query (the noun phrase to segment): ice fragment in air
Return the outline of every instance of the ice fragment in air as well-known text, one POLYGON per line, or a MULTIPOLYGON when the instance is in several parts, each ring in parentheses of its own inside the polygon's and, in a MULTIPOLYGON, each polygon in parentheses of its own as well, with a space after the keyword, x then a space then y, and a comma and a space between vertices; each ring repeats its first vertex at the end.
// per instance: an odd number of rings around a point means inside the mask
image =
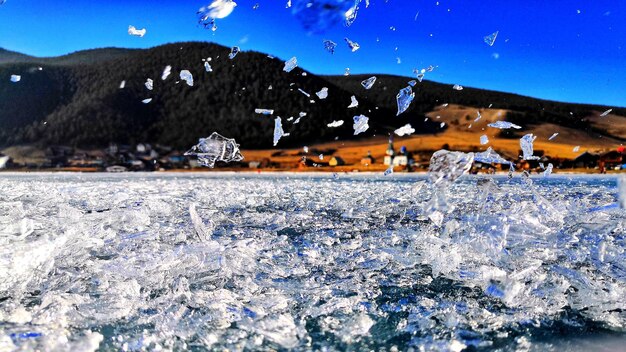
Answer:
POLYGON ((549 163, 546 169, 543 174, 545 178, 546 177, 548 176, 552 173, 553 169, 553 164, 551 163, 549 163))
POLYGON ((573 148, 573 152, 579 152, 580 148, 580 146, 576 146, 573 148))
POLYGON ((499 31, 497 31, 493 33, 484 37, 484 42, 490 46, 493 46, 496 40, 499 31))
POLYGON ((555 133, 551 135, 548 139, 550 141, 556 138, 559 134, 560 133, 555 133))
POLYGON ((300 88, 298 88, 298 91, 307 97, 310 97, 311 95, 302 89, 300 88))
POLYGON ((457 91, 463 90, 463 87, 461 85, 455 84, 454 83, 453 88, 455 90, 459 90, 457 91))
POLYGON ((354 116, 353 118, 354 122, 353 126, 354 130, 354 135, 357 135, 361 133, 366 131, 369 127, 368 123, 369 119, 369 118, 363 115, 358 115, 360 116, 354 116))
POLYGON ((355 96, 353 96, 355 95, 351 96, 351 104, 347 107, 350 108, 354 108, 358 106, 359 104, 355 96))
POLYGON ((214 0, 208 5, 201 8, 197 11, 198 19, 198 23, 206 29, 211 28, 214 32, 217 28, 215 23, 215 19, 221 19, 226 17, 232 13, 234 9, 237 5, 234 1, 230 0, 214 0))
POLYGON ((351 50, 353 52, 355 52, 360 49, 360 45, 357 43, 352 41, 348 38, 347 37, 343 39, 346 41, 346 42, 348 46, 351 50))
POLYGON ((407 86, 406 88, 401 89, 397 95, 397 105, 398 109, 397 116, 401 114, 406 111, 409 107, 415 96, 415 94, 412 90, 411 86, 407 86))
POLYGON ((200 240, 205 241, 209 240, 213 232, 209 230, 200 217, 197 212, 195 203, 192 203, 189 207, 189 211, 190 217, 196 233, 200 239, 200 240))
POLYGON ((281 137, 285 136, 289 136, 289 134, 284 132, 283 128, 282 127, 282 122, 280 117, 276 117, 275 122, 273 145, 276 146, 281 137))
POLYGON ((189 156, 197 156, 199 163, 203 166, 213 168, 216 161, 230 162, 243 160, 243 157, 239 149, 239 144, 236 143, 234 139, 227 138, 215 132, 208 137, 199 139, 199 143, 183 154, 189 156))
POLYGON ((409 124, 407 124, 395 130, 394 133, 398 135, 399 136, 410 135, 415 132, 415 129, 409 124))
POLYGON ((292 58, 285 62, 284 69, 282 69, 286 72, 290 72, 295 68, 297 67, 297 59, 296 57, 292 57, 292 58))
POLYGON ((319 154, 318 158, 321 160, 324 160, 324 155, 323 154, 319 154))
POLYGON ((344 76, 349 76, 350 74, 350 68, 346 68, 344 74, 344 76))
POLYGON ((332 54, 334 54, 337 44, 331 40, 324 40, 323 42, 325 50, 326 50, 332 54))
POLYGON ((486 135, 482 135, 480 138, 480 144, 483 145, 488 144, 489 142, 488 136, 486 135))
POLYGON ((152 98, 148 98, 143 100, 142 101, 143 104, 147 104, 151 102, 152 100, 152 98))
POLYGON ((613 109, 609 109, 607 110, 600 115, 602 117, 604 117, 611 113, 613 109))
POLYGON ((206 72, 211 72, 213 71, 211 66, 209 62, 208 61, 204 63, 204 65, 206 72))
POLYGON ((274 112, 274 110, 270 109, 265 109, 257 108, 256 110, 255 108, 255 113, 265 115, 272 115, 274 112))
POLYGON ((16 83, 20 81, 21 80, 21 76, 19 75, 11 75, 10 80, 11 82, 16 83))
POLYGON ((408 82, 409 85, 413 87, 415 86, 417 82, 414 80, 412 80, 408 82))
POLYGON ((126 81, 124 80, 122 81, 121 82, 119 88, 120 89, 124 89, 126 84, 126 81))
POLYGON ((291 8, 292 4, 291 0, 288 0, 286 4, 286 8, 291 8))
POLYGON ((469 171, 474 160, 474 154, 472 153, 455 152, 446 150, 439 150, 432 155, 429 168, 429 177, 432 182, 437 185, 445 185, 450 184, 469 171))
POLYGON ((229 55, 229 59, 233 60, 240 51, 240 48, 236 46, 233 46, 229 55))
POLYGON ((316 93, 319 99, 326 99, 328 96, 328 89, 327 87, 323 87, 320 91, 316 93))
POLYGON ((344 121, 342 120, 336 120, 330 123, 326 126, 333 128, 342 126, 344 123, 344 121))
POLYGON ((189 86, 193 86, 194 84, 193 77, 189 70, 182 70, 180 73, 180 79, 186 81, 187 85, 189 86))
POLYGON ((140 30, 136 29, 134 26, 130 25, 129 24, 128 30, 128 34, 133 36, 142 37, 146 34, 146 30, 145 28, 140 30))
POLYGON ((523 154, 523 159, 526 160, 538 160, 539 158, 540 157, 534 156, 533 155, 533 144, 535 140, 537 137, 532 134, 525 134, 520 140, 520 146, 522 150, 523 154))
POLYGON ((477 116, 475 120, 474 121, 474 122, 478 122, 482 117, 481 113, 479 112, 481 111, 477 111, 477 116))
POLYGON ((444 128, 446 124, 445 122, 441 122, 440 124, 440 128, 444 128))
POLYGON ((171 71, 172 67, 168 65, 169 66, 166 66, 162 74, 161 78, 162 80, 166 80, 169 76, 171 73, 171 71))
POLYGON ((145 87, 149 90, 153 90, 153 80, 151 79, 149 77, 145 83, 145 87))
POLYGON ((513 164, 510 162, 503 158, 498 154, 490 147, 488 147, 488 148, 485 152, 477 153, 474 154, 474 160, 477 162, 486 163, 509 164, 513 164))
POLYGON ((385 176, 389 176, 389 175, 393 174, 394 170, 394 166, 392 165, 387 169, 386 169, 383 175, 385 176))
POLYGON ((367 90, 371 89, 375 83, 377 78, 376 76, 373 76, 361 82, 361 85, 367 90))
POLYGON ((517 129, 521 129, 521 126, 516 125, 512 123, 504 121, 496 121, 496 122, 488 124, 489 127, 501 129, 508 129, 512 128, 517 129))
POLYGON ((420 83, 422 82, 425 75, 424 73, 418 73, 416 77, 420 83))
POLYGON ((259 7, 260 6, 259 3, 257 3, 253 6, 253 10, 257 10, 259 7))

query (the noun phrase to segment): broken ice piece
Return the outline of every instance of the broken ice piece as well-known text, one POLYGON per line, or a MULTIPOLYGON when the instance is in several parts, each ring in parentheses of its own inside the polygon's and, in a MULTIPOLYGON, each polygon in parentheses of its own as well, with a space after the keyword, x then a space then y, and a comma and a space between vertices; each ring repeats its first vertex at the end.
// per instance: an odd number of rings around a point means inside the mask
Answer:
POLYGON ((476 162, 487 163, 508 164, 512 164, 512 163, 503 158, 498 154, 490 147, 488 147, 488 148, 485 152, 477 153, 474 154, 474 159, 476 162))
POLYGON ((560 133, 555 133, 551 135, 548 139, 550 141, 557 137, 559 134, 560 133))
POLYGON ((480 138, 480 144, 483 145, 488 144, 489 142, 488 136, 486 135, 482 135, 480 138))
POLYGON ((607 110, 600 115, 600 117, 604 117, 611 113, 613 109, 609 109, 607 110))
POLYGON ((358 115, 360 116, 354 116, 353 118, 354 122, 353 127, 354 131, 354 135, 357 135, 361 133, 366 131, 369 127, 368 123, 369 119, 369 118, 363 115, 358 115))
POLYGON ((418 73, 416 77, 420 83, 422 82, 425 75, 424 73, 418 73))
POLYGON ((188 86, 193 86, 194 84, 193 77, 189 70, 182 70, 179 75, 181 80, 187 81, 186 82, 188 86))
POLYGON ((401 114, 407 110, 415 97, 415 93, 412 90, 411 86, 407 86, 406 88, 401 89, 397 95, 397 105, 398 109, 397 116, 401 114))
POLYGON ((325 50, 326 50, 332 54, 334 54, 337 44, 334 42, 330 40, 324 40, 323 42, 325 50))
POLYGON ((196 210, 196 203, 191 203, 189 209, 190 217, 196 233, 201 240, 205 241, 209 240, 213 232, 207 228, 202 220, 198 214, 196 210))
POLYGON ((19 75, 11 75, 10 80, 11 82, 16 83, 20 81, 21 80, 21 76, 19 75))
POLYGON ((497 31, 493 33, 484 37, 484 42, 490 46, 493 46, 496 40, 499 31, 497 31))
POLYGON ((208 61, 204 63, 204 65, 206 72, 211 72, 213 71, 211 66, 208 61))
POLYGON ((375 83, 377 78, 376 76, 373 76, 361 82, 361 85, 367 90, 371 89, 375 83))
POLYGON ((343 39, 346 41, 346 42, 348 46, 352 52, 355 52, 360 49, 360 45, 357 43, 352 41, 348 38, 347 37, 343 39))
POLYGON ((292 58, 286 61, 283 70, 286 72, 290 72, 295 68, 297 67, 297 59, 296 57, 292 57, 292 58))
POLYGON ((580 146, 576 146, 573 148, 573 152, 579 152, 580 148, 580 146))
POLYGON ((324 155, 323 154, 319 154, 318 158, 321 160, 324 160, 324 155))
POLYGON ((412 80, 408 82, 409 85, 413 87, 415 86, 417 82, 414 80, 412 80))
POLYGON ((445 122, 441 122, 440 124, 440 128, 444 128, 446 124, 445 122))
POLYGON ((316 93, 319 99, 326 99, 328 96, 328 89, 327 87, 323 87, 320 91, 316 93))
POLYGON ((551 163, 549 163, 543 174, 545 178, 546 177, 548 176, 552 173, 553 169, 553 164, 551 163))
POLYGON ((415 132, 415 129, 409 124, 407 124, 395 130, 394 133, 399 136, 410 135, 415 132))
POLYGON ((501 129, 507 129, 512 128, 517 129, 521 129, 521 126, 516 125, 512 123, 504 121, 496 121, 496 122, 488 124, 489 127, 501 129))
POLYGON ((132 36, 143 37, 146 33, 147 32, 145 28, 140 30, 136 29, 134 26, 130 25, 129 24, 128 30, 128 34, 132 36))
POLYGON ((253 6, 253 10, 257 10, 259 7, 260 6, 259 3, 257 3, 253 6))
POLYGON ((392 164, 390 167, 389 165, 389 169, 388 167, 383 174, 383 176, 388 176, 392 174, 393 174, 394 170, 394 166, 392 164))
POLYGON ((520 140, 520 146, 522 150, 523 154, 523 159, 526 160, 538 160, 539 158, 540 157, 534 156, 533 155, 533 144, 535 140, 537 137, 532 134, 525 134, 520 140))
POLYGON ((265 115, 272 115, 274 112, 274 110, 270 109, 265 109, 257 108, 256 110, 255 108, 255 113, 265 115))
POLYGON ((197 156, 200 165, 212 168, 214 167, 216 161, 230 162, 235 161, 240 161, 244 158, 240 152, 238 144, 232 139, 227 138, 215 132, 208 137, 199 139, 199 143, 191 148, 191 149, 183 154, 186 156, 197 156))
POLYGON ((344 121, 342 120, 336 120, 330 123, 326 126, 333 128, 342 126, 344 123, 344 121))
POLYGON ((233 46, 229 55, 228 55, 231 60, 235 58, 240 51, 240 48, 236 46, 234 46, 234 48, 233 46))
POLYGON ((454 90, 458 90, 459 91, 464 89, 461 85, 455 84, 454 83, 453 88, 454 90))
POLYGON ((299 117, 304 117, 308 114, 305 112, 300 112, 299 115, 299 117))
POLYGON ((153 80, 151 79, 149 77, 145 83, 145 87, 149 90, 153 90, 153 80))
POLYGON ((304 153, 308 153, 309 151, 309 150, 308 146, 304 146, 303 149, 304 153))
POLYGON ((281 119, 280 117, 276 117, 275 121, 274 134, 273 141, 273 145, 276 146, 279 140, 284 136, 289 136, 289 134, 284 132, 282 125, 281 119))
POLYGON ((198 23, 206 29, 211 28, 214 32, 217 28, 215 23, 215 19, 221 19, 226 17, 232 13, 234 9, 237 5, 234 1, 230 0, 214 0, 208 5, 201 8, 197 11, 198 23))
POLYGON ((429 179, 436 185, 445 185, 450 184, 469 171, 474 160, 474 154, 472 153, 455 152, 446 150, 439 150, 432 155, 429 167, 429 179))
POLYGON ((152 100, 152 98, 148 98, 143 100, 142 101, 143 104, 147 104, 151 102, 152 100))
POLYGON ((358 106, 359 104, 355 96, 353 96, 355 95, 351 96, 351 104, 347 107, 350 108, 354 108, 358 106))
POLYGON ((477 116, 475 120, 474 121, 474 122, 478 122, 482 117, 481 113, 479 112, 481 111, 477 111, 477 116))
POLYGON ((346 68, 344 74, 344 76, 349 76, 350 74, 350 68, 346 68))
POLYGON ((126 81, 124 80, 122 81, 121 82, 119 88, 120 89, 124 89, 126 84, 126 81))
POLYGON ((169 66, 166 66, 162 74, 161 78, 162 80, 166 80, 169 76, 171 73, 171 71, 172 67, 168 65, 169 66))
POLYGON ((310 97, 310 94, 300 88, 298 88, 298 91, 307 97, 310 97))

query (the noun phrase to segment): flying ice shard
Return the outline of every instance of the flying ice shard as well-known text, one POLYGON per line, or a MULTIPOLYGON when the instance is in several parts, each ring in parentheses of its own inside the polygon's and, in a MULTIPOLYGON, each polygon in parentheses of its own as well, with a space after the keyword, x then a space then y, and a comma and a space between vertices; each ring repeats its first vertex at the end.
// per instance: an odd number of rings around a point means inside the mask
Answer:
POLYGON ((126 80, 123 80, 120 82, 119 89, 124 89, 126 85, 126 80))
POLYGON ((280 117, 276 117, 275 122, 274 134, 273 141, 273 145, 276 146, 279 140, 284 136, 289 136, 289 133, 285 133, 282 127, 282 122, 280 117))
POLYGON ((493 33, 484 37, 484 42, 490 46, 493 46, 496 40, 499 31, 497 31, 493 33))
POLYGON ((414 80, 412 80, 408 82, 409 85, 413 87, 415 86, 417 82, 414 80))
POLYGON ((240 51, 240 48, 236 46, 233 46, 229 55, 229 59, 233 60, 240 51))
POLYGON ((213 71, 211 66, 209 62, 207 60, 204 64, 204 65, 206 72, 211 72, 213 71))
POLYGON ((572 151, 575 152, 579 152, 580 148, 580 146, 575 146, 572 151))
POLYGON ((167 66, 166 66, 162 74, 161 78, 162 80, 166 80, 169 76, 171 73, 171 69, 173 68, 169 65, 167 66))
POLYGON ((488 136, 486 135, 482 135, 480 138, 480 144, 483 145, 488 144, 489 142, 488 136))
POLYGON ((604 117, 611 113, 613 109, 609 109, 605 111, 599 116, 604 117))
POLYGON ((140 30, 136 29, 134 26, 130 25, 129 24, 128 30, 128 34, 133 36, 142 37, 146 34, 147 30, 145 28, 140 30))
POLYGON ((358 107, 359 104, 355 96, 351 96, 351 104, 347 107, 349 108, 353 108, 358 107))
POLYGON ((360 116, 354 116, 353 118, 354 122, 353 126, 354 130, 354 135, 357 135, 361 133, 366 131, 369 127, 368 123, 369 119, 369 118, 363 115, 358 115, 360 116))
POLYGON ((525 134, 520 140, 520 146, 522 150, 523 154, 523 159, 526 160, 538 160, 539 158, 540 157, 534 156, 533 155, 533 144, 536 138, 537 138, 535 135, 531 134, 525 134))
POLYGON ((389 176, 389 175, 393 174, 394 170, 393 171, 394 167, 392 164, 388 169, 387 168, 383 174, 383 176, 389 176))
POLYGON ((180 79, 186 81, 187 85, 189 86, 193 86, 194 84, 193 77, 189 70, 182 70, 180 73, 180 79))
POLYGON ((429 168, 429 179, 436 185, 447 185, 452 183, 470 170, 474 160, 474 154, 472 153, 455 152, 446 150, 439 150, 432 155, 429 168))
POLYGON ((407 110, 415 97, 415 93, 412 90, 411 86, 407 86, 406 88, 401 89, 397 95, 397 105, 398 109, 397 116, 401 114, 407 110))
POLYGON ((327 87, 323 87, 320 91, 316 93, 319 99, 326 99, 328 96, 328 89, 327 87))
POLYGON ((477 153, 474 154, 474 161, 484 163, 508 164, 511 165, 512 163, 503 158, 498 154, 490 147, 488 147, 488 148, 485 152, 477 153))
POLYGON ((395 130, 394 133, 398 135, 399 136, 410 135, 415 132, 415 129, 409 124, 407 124, 395 130))
POLYGON ((215 132, 208 137, 199 139, 199 142, 183 155, 188 156, 197 156, 199 163, 203 166, 213 168, 216 161, 230 162, 243 160, 243 157, 239 150, 239 146, 234 139, 227 138, 215 132))
POLYGON ((285 64, 283 70, 286 72, 290 72, 295 68, 297 67, 297 59, 296 57, 292 57, 292 58, 285 62, 285 64))
POLYGON ((141 101, 143 102, 141 103, 145 104, 149 104, 153 99, 152 98, 148 98, 141 101))
POLYGON ((330 123, 326 126, 333 128, 342 126, 344 123, 344 121, 342 120, 336 120, 330 123))
POLYGON ((454 84, 453 87, 454 90, 458 90, 459 91, 464 89, 463 86, 456 84, 454 84))
POLYGON ((272 115, 274 112, 275 111, 271 109, 267 109, 257 108, 256 110, 255 108, 255 113, 265 115, 272 115))
POLYGON ((555 138, 560 134, 558 133, 553 133, 555 134, 551 135, 552 136, 548 138, 549 141, 553 140, 555 138))
POLYGON ((19 75, 11 75, 10 80, 11 82, 16 83, 20 81, 21 80, 21 76, 19 75))
POLYGON ((348 46, 352 52, 355 52, 360 49, 360 45, 357 43, 352 41, 348 38, 347 37, 343 39, 346 41, 346 42, 348 46))
POLYGON ((145 87, 149 90, 153 90, 153 80, 151 79, 149 77, 145 83, 145 87))
POLYGON ((375 83, 377 78, 376 76, 373 76, 361 82, 361 85, 367 90, 371 89, 375 83))
POLYGON ((331 40, 324 40, 323 42, 325 50, 326 50, 332 54, 334 54, 337 44, 331 40))
POLYGON ((211 28, 214 32, 217 28, 215 23, 215 19, 221 19, 226 17, 232 13, 234 9, 237 5, 234 1, 230 0, 214 0, 208 5, 201 8, 197 11, 198 19, 198 23, 206 29, 211 28))
POLYGON ((521 129, 521 126, 516 125, 512 123, 504 121, 496 121, 496 122, 488 124, 489 127, 501 129, 508 129, 512 128, 517 129, 521 129))
POLYGON ((553 164, 551 163, 549 163, 546 169, 543 174, 545 178, 546 177, 549 176, 551 173, 552 175, 553 168, 553 164))

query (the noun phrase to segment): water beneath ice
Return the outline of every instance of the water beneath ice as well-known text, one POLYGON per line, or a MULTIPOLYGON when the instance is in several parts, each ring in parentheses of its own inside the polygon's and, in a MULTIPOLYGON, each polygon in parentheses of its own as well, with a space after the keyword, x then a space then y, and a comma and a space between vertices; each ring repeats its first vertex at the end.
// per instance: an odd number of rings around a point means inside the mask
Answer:
POLYGON ((446 188, 432 186, 426 177, 411 175, 343 175, 127 174, 121 175, 33 174, 4 174, 0 174, 0 350, 196 350, 212 349, 245 350, 409 350, 531 350, 618 350, 626 344, 626 212, 617 206, 617 181, 611 177, 537 177, 532 179, 464 176, 446 188), (440 206, 441 227, 429 219, 431 203, 446 198, 440 206))

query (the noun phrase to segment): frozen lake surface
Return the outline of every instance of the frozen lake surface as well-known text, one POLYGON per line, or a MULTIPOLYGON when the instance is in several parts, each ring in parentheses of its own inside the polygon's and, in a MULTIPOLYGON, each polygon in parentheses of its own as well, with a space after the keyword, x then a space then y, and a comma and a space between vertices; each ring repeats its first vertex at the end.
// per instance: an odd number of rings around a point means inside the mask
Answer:
POLYGON ((222 174, 88 174, 0 174, 0 350, 202 350, 206 349, 253 350, 295 349, 300 350, 464 350, 618 350, 626 345, 626 212, 617 206, 617 178, 601 177, 498 178, 466 177, 438 193, 426 177, 395 174, 387 177, 360 175, 236 175, 222 174))

